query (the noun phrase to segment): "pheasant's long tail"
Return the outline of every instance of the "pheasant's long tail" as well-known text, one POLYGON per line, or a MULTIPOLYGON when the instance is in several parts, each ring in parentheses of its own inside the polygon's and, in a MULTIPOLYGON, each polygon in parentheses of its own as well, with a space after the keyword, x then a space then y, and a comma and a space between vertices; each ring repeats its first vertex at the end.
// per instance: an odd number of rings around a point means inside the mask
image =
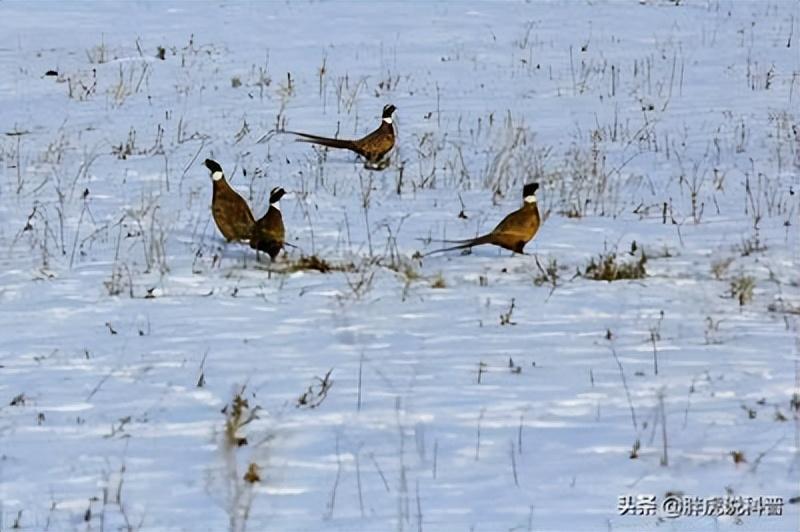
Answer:
POLYGON ((352 140, 335 139, 298 132, 286 131, 302 138, 295 139, 300 142, 307 142, 334 148, 349 149, 354 149, 355 146, 352 140))
POLYGON ((488 234, 472 239, 461 241, 449 241, 445 240, 444 242, 451 242, 455 243, 458 242, 458 245, 439 249, 428 252, 422 256, 426 256, 437 253, 469 248, 474 246, 492 243, 492 234, 488 234))

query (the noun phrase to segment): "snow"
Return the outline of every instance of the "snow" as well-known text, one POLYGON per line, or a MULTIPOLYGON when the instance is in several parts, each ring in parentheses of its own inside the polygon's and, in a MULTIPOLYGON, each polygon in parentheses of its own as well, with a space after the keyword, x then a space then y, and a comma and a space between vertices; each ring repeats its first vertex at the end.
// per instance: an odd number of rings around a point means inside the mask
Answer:
POLYGON ((797 531, 800 487, 800 237, 800 119, 797 112, 800 95, 800 7, 792 1, 652 1, 638 2, 336 2, 0 4, 0 346, 0 529, 47 530, 734 530, 797 531), (210 215, 211 180, 202 160, 218 159, 231 183, 261 216, 273 186, 286 188, 282 211, 292 249, 273 266, 246 246, 225 244, 210 215), (693 497, 783 496, 783 516, 679 517, 619 515, 618 496, 672 493, 693 497), (537 200, 545 221, 524 257, 488 247, 416 258, 447 240, 485 232, 522 203, 522 184, 540 181, 537 200), (348 152, 316 150, 274 128, 353 138, 374 130, 387 103, 394 103, 398 145, 386 171, 369 171, 348 152), (606 282, 575 275, 603 253, 634 262, 645 249, 645 278, 606 282), (247 444, 231 446, 225 428, 238 392, 256 416, 236 432, 247 444), (285 271, 301 254, 318 256, 353 271, 285 271), (310 386, 313 401, 328 370, 333 384, 315 408, 297 404, 310 386), (742 305, 731 293, 731 284, 754 282, 742 305), (555 261, 558 278, 554 287, 541 273, 555 261), (259 481, 243 480, 250 464, 258 465, 259 481))

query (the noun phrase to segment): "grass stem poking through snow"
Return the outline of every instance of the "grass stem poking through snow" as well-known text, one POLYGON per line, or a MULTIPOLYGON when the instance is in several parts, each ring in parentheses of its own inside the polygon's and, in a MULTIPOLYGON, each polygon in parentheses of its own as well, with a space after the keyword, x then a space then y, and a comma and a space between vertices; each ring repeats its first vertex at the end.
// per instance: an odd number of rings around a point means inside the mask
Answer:
POLYGON ((613 335, 611 331, 607 329, 606 338, 609 343, 609 348, 618 368, 620 376, 625 392, 631 415, 632 423, 635 431, 638 432, 638 425, 634 408, 631 397, 630 390, 628 386, 623 367, 613 343, 613 335))
POLYGON ((654 375, 658 376, 658 360, 657 341, 660 340, 660 333, 661 325, 663 321, 664 317, 664 312, 665 311, 661 310, 659 319, 655 326, 651 326, 649 330, 650 334, 650 340, 652 344, 653 352, 653 359, 654 375))

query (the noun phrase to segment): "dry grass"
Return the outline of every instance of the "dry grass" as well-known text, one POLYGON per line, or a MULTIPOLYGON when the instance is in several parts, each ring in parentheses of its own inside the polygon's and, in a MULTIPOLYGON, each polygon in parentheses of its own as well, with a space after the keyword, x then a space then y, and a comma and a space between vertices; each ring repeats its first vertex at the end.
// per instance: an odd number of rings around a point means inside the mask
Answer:
POLYGON ((435 289, 442 289, 447 287, 446 282, 441 272, 434 276, 431 280, 431 287, 435 289))
POLYGON ((721 280, 726 274, 729 267, 735 259, 732 257, 725 257, 712 261, 711 266, 711 272, 716 280, 721 280))
POLYGON ((730 296, 738 301, 741 307, 743 306, 752 300, 755 286, 755 279, 751 276, 741 274, 730 281, 730 296))
POLYGON ((643 250, 639 258, 623 262, 615 253, 601 254, 596 258, 591 258, 582 275, 585 278, 598 281, 605 281, 610 282, 620 280, 642 279, 647 275, 645 265, 647 257, 643 250))
POLYGON ((289 274, 304 271, 316 271, 321 273, 342 272, 355 272, 358 268, 353 262, 333 262, 316 255, 301 255, 299 258, 290 260, 272 265, 266 268, 271 272, 289 274))

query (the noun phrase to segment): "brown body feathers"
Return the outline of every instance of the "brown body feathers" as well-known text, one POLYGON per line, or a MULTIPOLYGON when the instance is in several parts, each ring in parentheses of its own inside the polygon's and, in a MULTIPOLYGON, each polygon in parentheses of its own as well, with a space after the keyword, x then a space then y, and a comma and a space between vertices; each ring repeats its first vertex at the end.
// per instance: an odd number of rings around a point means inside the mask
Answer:
POLYGON ((278 203, 285 192, 283 188, 277 187, 270 193, 270 205, 266 214, 255 223, 250 238, 250 244, 251 248, 267 253, 273 261, 284 246, 285 238, 285 230, 280 209, 279 210, 278 203))
POLYGON ((470 248, 477 245, 492 244, 517 253, 524 253, 524 247, 536 234, 541 222, 535 194, 539 183, 531 183, 524 186, 523 191, 523 203, 522 207, 506 216, 491 232, 473 239, 454 241, 458 245, 429 252, 425 255, 447 251, 470 248))
POLYGON ((394 105, 386 105, 383 110, 381 123, 379 127, 361 139, 351 140, 329 138, 305 133, 288 131, 289 133, 302 137, 297 141, 307 142, 329 147, 350 150, 363 157, 369 164, 376 164, 382 161, 386 154, 395 146, 395 134, 392 122, 392 115, 396 109, 394 105))
POLYGON ((210 170, 213 184, 213 191, 211 208, 214 221, 225 239, 229 241, 239 241, 249 239, 252 228, 255 222, 254 216, 246 202, 228 183, 220 165, 214 160, 206 159, 205 166, 210 170))

